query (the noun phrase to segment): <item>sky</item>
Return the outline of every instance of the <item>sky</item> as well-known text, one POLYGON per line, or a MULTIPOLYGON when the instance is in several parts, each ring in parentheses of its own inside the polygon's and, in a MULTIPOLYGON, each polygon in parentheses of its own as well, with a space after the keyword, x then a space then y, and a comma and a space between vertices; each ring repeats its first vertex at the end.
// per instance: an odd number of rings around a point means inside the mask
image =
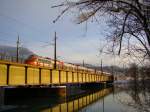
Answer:
POLYGON ((90 64, 99 65, 102 58, 104 65, 110 65, 119 64, 120 62, 118 58, 113 58, 112 56, 104 55, 99 55, 99 48, 104 44, 105 38, 105 32, 107 29, 106 23, 102 21, 99 23, 95 22, 91 22, 80 24, 76 24, 75 20, 77 15, 76 11, 71 10, 66 13, 55 23, 52 23, 61 12, 63 8, 62 7, 56 8, 51 8, 52 6, 60 4, 62 0, 0 0, 0 45, 16 46, 16 41, 19 34, 20 40, 20 46, 25 47, 29 49, 40 56, 44 56, 53 58, 54 50, 53 46, 54 34, 55 30, 57 33, 57 53, 58 59, 62 60, 66 62, 81 63, 84 59, 84 62, 90 64), (86 26, 87 23, 87 28, 86 26))

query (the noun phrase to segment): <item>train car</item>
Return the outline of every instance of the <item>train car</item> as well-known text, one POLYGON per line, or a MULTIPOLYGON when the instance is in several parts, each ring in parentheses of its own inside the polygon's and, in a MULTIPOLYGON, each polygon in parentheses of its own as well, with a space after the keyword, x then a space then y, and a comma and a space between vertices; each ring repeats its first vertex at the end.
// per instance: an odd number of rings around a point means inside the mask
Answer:
POLYGON ((79 71, 83 72, 87 70, 87 68, 82 66, 78 66, 78 71, 79 71))
POLYGON ((60 69, 64 69, 64 62, 62 61, 57 60, 56 63, 56 68, 60 69))
POLYGON ((73 70, 77 67, 75 65, 68 63, 64 63, 64 69, 68 71, 75 71, 73 70))

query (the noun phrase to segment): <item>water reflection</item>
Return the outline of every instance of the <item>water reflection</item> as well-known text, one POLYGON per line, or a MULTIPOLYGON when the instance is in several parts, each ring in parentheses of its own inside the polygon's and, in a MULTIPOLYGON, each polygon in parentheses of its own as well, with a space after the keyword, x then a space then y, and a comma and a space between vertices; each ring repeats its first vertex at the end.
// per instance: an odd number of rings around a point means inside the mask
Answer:
POLYGON ((107 88, 103 89, 97 92, 89 94, 85 96, 81 97, 77 99, 71 100, 73 101, 68 101, 64 103, 59 104, 51 108, 47 108, 47 109, 40 111, 43 112, 74 112, 79 110, 84 107, 85 107, 90 104, 94 102, 95 102, 101 98, 102 98, 112 92, 112 88, 107 88))
POLYGON ((150 87, 149 82, 143 83, 145 84, 141 83, 137 82, 139 83, 115 84, 114 87, 104 88, 100 90, 96 90, 96 91, 91 93, 91 91, 86 91, 86 93, 77 95, 78 96, 73 96, 64 98, 55 96, 51 97, 39 97, 34 99, 34 98, 19 100, 2 99, 3 103, 1 103, 0 108, 0 112, 3 107, 4 107, 8 110, 7 112, 57 112, 77 112, 75 111, 84 112, 150 112, 150 87))
POLYGON ((131 82, 130 84, 129 82, 125 84, 116 84, 114 87, 114 91, 110 94, 107 95, 103 100, 99 100, 92 104, 87 106, 80 110, 80 112, 150 112, 150 87, 149 82, 144 83, 144 86, 142 82, 135 83, 131 82))
POLYGON ((149 81, 145 81, 147 82, 142 83, 144 82, 133 82, 129 84, 125 85, 122 86, 122 88, 126 94, 127 94, 125 98, 124 97, 123 99, 121 94, 119 98, 118 96, 118 101, 119 101, 124 105, 126 105, 133 108, 135 110, 133 111, 140 112, 150 112, 150 88, 149 81))
POLYGON ((112 87, 107 87, 109 88, 102 88, 99 90, 94 90, 94 92, 92 92, 88 90, 86 93, 77 95, 77 96, 66 97, 64 98, 56 96, 51 97, 33 98, 28 99, 12 98, 6 98, 6 96, 3 100, 3 104, 2 102, 0 106, 0 111, 11 112, 46 112, 73 112, 78 111, 87 106, 106 96, 112 92, 112 87))

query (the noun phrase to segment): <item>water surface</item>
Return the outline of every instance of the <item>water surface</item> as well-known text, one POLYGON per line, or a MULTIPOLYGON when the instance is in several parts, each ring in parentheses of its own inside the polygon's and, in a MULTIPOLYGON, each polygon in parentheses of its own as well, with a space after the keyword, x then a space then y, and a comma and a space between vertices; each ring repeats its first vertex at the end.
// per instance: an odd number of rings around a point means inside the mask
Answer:
POLYGON ((25 99, 21 100, 21 99, 14 100, 8 99, 4 99, 0 106, 0 111, 9 112, 74 112, 102 112, 150 112, 150 91, 149 84, 144 85, 142 84, 135 84, 137 85, 131 84, 115 84, 114 87, 101 88, 101 89, 93 91, 95 92, 88 91, 83 94, 78 95, 65 98, 54 96, 56 97, 45 97, 35 98, 25 99))

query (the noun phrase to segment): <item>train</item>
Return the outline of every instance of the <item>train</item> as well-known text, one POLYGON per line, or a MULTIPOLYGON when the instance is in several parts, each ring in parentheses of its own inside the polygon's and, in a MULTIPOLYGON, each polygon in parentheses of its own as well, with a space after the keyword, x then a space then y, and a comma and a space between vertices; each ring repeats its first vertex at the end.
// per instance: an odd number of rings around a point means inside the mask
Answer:
MULTIPOLYGON (((90 68, 75 64, 71 63, 68 63, 58 60, 56 62, 56 69, 64 70, 68 71, 72 71, 85 72, 96 73, 100 74, 102 72, 91 68, 90 68)), ((46 57, 44 57, 36 55, 31 55, 25 60, 25 64, 27 64, 35 66, 44 67, 48 67, 52 69, 54 68, 54 60, 50 58, 46 57)), ((105 75, 110 75, 109 73, 103 72, 105 75)))

